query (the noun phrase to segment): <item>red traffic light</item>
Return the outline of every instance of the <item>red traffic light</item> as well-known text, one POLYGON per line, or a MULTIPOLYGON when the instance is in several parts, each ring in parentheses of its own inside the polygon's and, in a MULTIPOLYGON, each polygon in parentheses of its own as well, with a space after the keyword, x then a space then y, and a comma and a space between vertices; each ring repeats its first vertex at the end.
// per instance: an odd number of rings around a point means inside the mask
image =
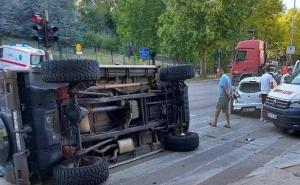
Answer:
POLYGON ((32 21, 37 24, 39 24, 43 23, 43 18, 38 15, 34 14, 36 15, 32 15, 32 21))

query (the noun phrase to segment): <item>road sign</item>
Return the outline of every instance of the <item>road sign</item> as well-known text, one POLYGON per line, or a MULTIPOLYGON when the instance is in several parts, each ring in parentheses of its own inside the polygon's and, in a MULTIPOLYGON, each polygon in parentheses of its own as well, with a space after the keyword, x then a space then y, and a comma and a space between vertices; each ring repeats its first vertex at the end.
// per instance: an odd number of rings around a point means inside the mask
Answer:
POLYGON ((295 54, 295 46, 288 46, 286 52, 286 54, 295 54))
POLYGON ((80 44, 76 44, 76 52, 81 52, 81 45, 80 44))
POLYGON ((140 51, 140 58, 143 60, 148 60, 150 57, 150 53, 149 48, 141 48, 140 51))

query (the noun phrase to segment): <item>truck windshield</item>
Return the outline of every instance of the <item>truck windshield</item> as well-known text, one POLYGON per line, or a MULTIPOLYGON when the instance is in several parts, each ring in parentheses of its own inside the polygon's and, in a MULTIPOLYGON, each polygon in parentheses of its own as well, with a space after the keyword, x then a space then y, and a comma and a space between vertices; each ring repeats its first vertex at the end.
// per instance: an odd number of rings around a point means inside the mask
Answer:
POLYGON ((239 50, 238 50, 236 54, 236 61, 245 61, 247 56, 247 51, 239 50))
POLYGON ((30 64, 32 65, 36 65, 40 64, 43 59, 43 56, 41 55, 31 55, 31 59, 30 64))
POLYGON ((299 70, 291 76, 287 82, 288 83, 293 84, 300 85, 300 71, 299 70))

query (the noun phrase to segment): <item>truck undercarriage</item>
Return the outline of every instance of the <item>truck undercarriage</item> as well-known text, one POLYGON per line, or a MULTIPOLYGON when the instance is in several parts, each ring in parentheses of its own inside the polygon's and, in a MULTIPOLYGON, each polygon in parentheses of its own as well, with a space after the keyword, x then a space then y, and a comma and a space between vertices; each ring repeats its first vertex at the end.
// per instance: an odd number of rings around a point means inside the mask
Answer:
POLYGON ((42 180, 53 173, 53 184, 99 184, 106 180, 109 174, 108 169, 161 151, 165 148, 170 150, 181 151, 188 151, 196 149, 199 144, 199 138, 196 133, 188 132, 189 122, 188 87, 183 81, 194 76, 194 68, 190 65, 175 66, 159 69, 154 66, 99 66, 96 61, 82 60, 72 60, 70 61, 46 61, 41 68, 33 68, 28 71, 3 71, 1 75, 3 90, 1 97, 1 119, 0 130, 4 132, 1 143, 6 152, 1 162, 6 164, 7 178, 18 184, 29 184, 36 179, 42 180))

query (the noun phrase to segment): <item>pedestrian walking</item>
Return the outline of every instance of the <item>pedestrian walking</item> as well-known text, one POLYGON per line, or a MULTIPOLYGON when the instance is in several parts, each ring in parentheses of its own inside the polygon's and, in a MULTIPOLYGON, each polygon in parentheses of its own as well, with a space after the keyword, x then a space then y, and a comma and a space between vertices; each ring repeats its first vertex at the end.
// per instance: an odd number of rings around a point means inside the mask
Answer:
POLYGON ((212 123, 210 123, 210 125, 215 127, 217 126, 217 122, 221 111, 223 111, 225 114, 227 123, 224 127, 231 128, 230 118, 230 114, 228 109, 230 100, 232 99, 232 88, 230 79, 225 73, 224 75, 224 70, 220 67, 218 67, 217 72, 217 77, 219 77, 220 78, 218 86, 219 90, 219 96, 217 104, 215 113, 214 114, 214 122, 212 123))
MULTIPOLYGON (((276 87, 276 82, 275 80, 270 73, 270 67, 266 67, 265 69, 265 73, 261 76, 261 84, 260 82, 261 91, 260 98, 261 96, 262 104, 264 105, 268 94, 275 85, 276 87)), ((261 113, 260 120, 263 121, 264 121, 263 116, 263 105, 261 109, 261 113)))

